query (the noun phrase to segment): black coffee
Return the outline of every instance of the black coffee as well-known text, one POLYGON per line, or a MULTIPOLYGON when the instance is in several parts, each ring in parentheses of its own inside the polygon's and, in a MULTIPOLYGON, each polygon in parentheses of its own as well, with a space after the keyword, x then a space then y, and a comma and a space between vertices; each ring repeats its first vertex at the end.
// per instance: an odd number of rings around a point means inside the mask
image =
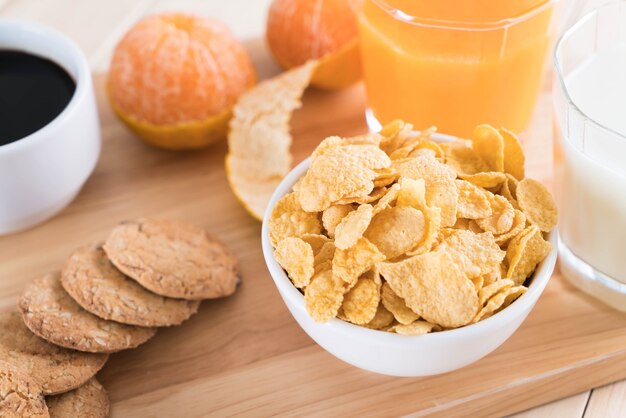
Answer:
POLYGON ((49 123, 60 114, 70 101, 76 88, 75 82, 67 72, 57 64, 47 59, 16 50, 0 50, 0 146, 16 141, 40 129, 49 123))

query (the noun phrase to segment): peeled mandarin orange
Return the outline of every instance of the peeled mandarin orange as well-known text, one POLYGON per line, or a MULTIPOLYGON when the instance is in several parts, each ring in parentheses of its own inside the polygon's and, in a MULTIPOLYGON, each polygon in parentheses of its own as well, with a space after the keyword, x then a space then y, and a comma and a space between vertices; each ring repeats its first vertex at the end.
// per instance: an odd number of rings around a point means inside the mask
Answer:
POLYGON ((145 18, 132 27, 115 49, 108 77, 108 93, 114 111, 136 134, 150 144, 162 148, 176 150, 201 148, 226 136, 232 107, 242 93, 254 85, 256 78, 255 71, 249 56, 242 44, 235 39, 226 26, 217 20, 179 13, 168 13, 145 18))
POLYGON ((333 89, 343 88, 358 81, 361 77, 361 69, 357 41, 357 25, 356 10, 361 0, 274 0, 270 7, 267 22, 266 36, 271 52, 281 67, 288 69, 301 65, 311 59, 321 59, 312 80, 312 84, 320 88, 333 89))

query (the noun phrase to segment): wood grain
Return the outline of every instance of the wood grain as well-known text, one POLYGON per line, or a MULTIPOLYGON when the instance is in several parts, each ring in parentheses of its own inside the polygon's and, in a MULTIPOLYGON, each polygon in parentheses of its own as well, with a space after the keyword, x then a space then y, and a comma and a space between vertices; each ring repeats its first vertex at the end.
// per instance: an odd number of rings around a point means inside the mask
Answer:
POLYGON ((586 418, 622 417, 626 415, 626 380, 612 385, 608 385, 594 390, 590 397, 584 416, 586 418))
POLYGON ((512 415, 508 418, 532 418, 555 417, 580 417, 585 409, 590 395, 590 391, 587 391, 582 393, 547 404, 543 406, 512 415))
MULTIPOLYGON (((265 268, 260 251, 260 225, 244 212, 228 188, 223 171, 224 143, 196 153, 171 153, 153 149, 136 140, 112 115, 106 102, 99 101, 104 141, 100 163, 76 200, 56 218, 36 228, 0 239, 0 309, 12 309, 17 295, 29 279, 59 267, 70 252, 82 243, 103 238, 118 221, 143 216, 158 216, 186 220, 204 226, 230 246, 241 262, 243 283, 237 294, 228 299, 204 302, 198 314, 180 327, 161 330, 155 338, 138 349, 114 355, 99 377, 111 395, 113 416, 214 416, 313 415, 334 416, 342 414, 374 416, 383 411, 389 415, 496 416, 511 413, 626 377, 626 317, 581 294, 555 275, 532 313, 516 334, 490 356, 457 372, 428 378, 404 379, 375 375, 344 364, 314 344, 290 317, 265 268)), ((364 131, 364 96, 361 86, 337 93, 313 91, 306 94, 304 108, 296 113, 293 122, 296 162, 305 157, 321 139, 330 134, 348 135, 364 131)), ((550 146, 549 126, 534 124, 524 141, 531 158, 530 171, 547 179, 550 161, 543 155, 550 146)), ((96 78, 96 86, 102 99, 103 77, 96 78)), ((548 103, 544 95, 539 110, 548 103)))

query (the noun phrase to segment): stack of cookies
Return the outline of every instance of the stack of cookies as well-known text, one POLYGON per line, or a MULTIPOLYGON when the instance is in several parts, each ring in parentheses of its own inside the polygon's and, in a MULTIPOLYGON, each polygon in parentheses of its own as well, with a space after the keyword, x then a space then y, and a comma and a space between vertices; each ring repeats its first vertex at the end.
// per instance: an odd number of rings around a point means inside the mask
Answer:
POLYGON ((105 390, 94 377, 107 361, 109 353, 137 347, 155 335, 157 328, 178 325, 197 312, 201 300, 223 297, 234 293, 239 282, 237 262, 224 245, 207 234, 204 230, 188 224, 152 219, 142 219, 123 223, 114 229, 104 243, 92 243, 78 249, 67 259, 61 272, 50 273, 31 282, 18 300, 18 312, 0 313, 0 417, 104 417, 108 416, 109 402, 105 390))

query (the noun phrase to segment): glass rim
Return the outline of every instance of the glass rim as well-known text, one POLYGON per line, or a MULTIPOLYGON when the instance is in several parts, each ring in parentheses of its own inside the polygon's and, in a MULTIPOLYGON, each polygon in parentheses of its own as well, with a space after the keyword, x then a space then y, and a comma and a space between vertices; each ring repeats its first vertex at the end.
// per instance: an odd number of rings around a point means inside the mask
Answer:
POLYGON ((603 4, 587 12, 566 30, 561 35, 558 39, 553 52, 553 62, 554 72, 564 97, 567 101, 567 105, 580 115, 585 122, 589 122, 610 134, 617 137, 622 140, 626 141, 626 135, 623 134, 599 122, 584 112, 580 108, 572 99, 565 81, 565 77, 562 71, 561 59, 559 61, 559 55, 562 49, 563 43, 577 31, 583 25, 593 18, 597 16, 599 11, 613 5, 621 3, 626 4, 626 0, 614 0, 603 4))
POLYGON ((543 3, 519 15, 509 18, 484 22, 448 20, 414 16, 408 14, 399 9, 392 6, 385 0, 370 0, 392 17, 395 19, 411 25, 436 29, 440 29, 466 31, 489 31, 506 29, 529 19, 539 13, 559 2, 561 0, 547 0, 543 3))

